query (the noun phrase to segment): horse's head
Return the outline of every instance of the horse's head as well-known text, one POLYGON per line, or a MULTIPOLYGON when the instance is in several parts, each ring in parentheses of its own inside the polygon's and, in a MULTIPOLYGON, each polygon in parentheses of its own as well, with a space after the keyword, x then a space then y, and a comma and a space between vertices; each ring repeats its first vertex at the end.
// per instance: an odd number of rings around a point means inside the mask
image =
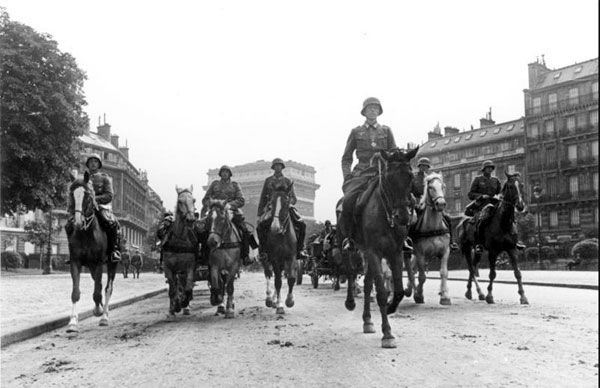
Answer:
POLYGON ((290 194, 293 188, 293 182, 289 186, 285 185, 275 185, 273 193, 271 197, 271 206, 270 206, 272 218, 271 228, 271 232, 275 234, 280 234, 284 233, 289 223, 289 208, 290 194))
POLYGON ((395 149, 388 151, 382 151, 381 156, 386 167, 382 173, 383 177, 382 182, 383 186, 382 189, 389 198, 391 206, 396 209, 403 210, 400 214, 402 224, 408 224, 408 210, 407 205, 413 178, 412 169, 410 165, 410 160, 415 157, 418 151, 418 147, 410 151, 406 152, 399 149, 395 149))
POLYGON ((513 174, 505 173, 507 180, 503 186, 501 192, 503 201, 507 203, 515 206, 518 211, 523 211, 525 206, 522 195, 522 189, 523 185, 520 179, 520 173, 517 172, 513 174))
POLYGON ((188 188, 180 188, 176 185, 176 191, 178 195, 175 217, 176 220, 180 219, 189 222, 195 222, 195 199, 193 196, 193 185, 188 188))
POLYGON ((218 248, 232 231, 232 223, 233 213, 229 205, 225 200, 220 200, 214 199, 210 201, 208 216, 210 220, 210 229, 207 243, 210 248, 218 248))
POLYGON ((93 186, 88 172, 86 171, 83 178, 74 178, 69 189, 70 200, 73 205, 74 219, 74 228, 80 230, 84 230, 88 228, 93 220, 97 206, 93 186))
POLYGON ((439 212, 443 211, 446 207, 445 194, 445 185, 441 174, 433 173, 425 177, 424 182, 425 192, 423 198, 420 200, 426 205, 431 206, 434 210, 439 212))

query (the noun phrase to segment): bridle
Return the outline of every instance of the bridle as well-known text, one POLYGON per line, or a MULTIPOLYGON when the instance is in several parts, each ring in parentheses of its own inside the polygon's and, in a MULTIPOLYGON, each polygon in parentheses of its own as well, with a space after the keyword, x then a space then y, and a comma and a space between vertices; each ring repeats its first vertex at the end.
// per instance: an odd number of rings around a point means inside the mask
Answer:
MULTIPOLYGON (((428 179, 427 180, 427 192, 426 201, 425 205, 431 207, 434 211, 438 211, 435 205, 436 201, 439 199, 444 199, 445 197, 444 193, 445 185, 440 176, 434 176, 428 179), (440 182, 442 186, 442 195, 438 194, 437 196, 433 196, 433 199, 431 193, 434 189, 433 187, 430 187, 430 183, 436 180, 440 182)), ((437 195, 437 191, 436 189, 436 193, 437 195)))
POLYGON ((82 202, 81 200, 82 209, 85 202, 85 197, 90 198, 85 209, 86 210, 74 209, 74 214, 81 213, 82 221, 82 226, 79 228, 84 231, 85 231, 93 225, 95 218, 95 210, 97 206, 94 194, 89 188, 83 185, 81 185, 71 190, 71 195, 74 196, 74 191, 81 187, 84 191, 82 202))
MULTIPOLYGON (((403 165, 409 166, 409 163, 405 162, 385 162, 380 156, 378 159, 379 187, 380 199, 383 205, 384 210, 386 214, 386 218, 390 227, 395 228, 396 224, 395 219, 399 217, 399 212, 401 207, 406 207, 408 202, 406 198, 397 199, 394 203, 390 188, 389 179, 387 179, 388 175, 397 174, 399 175, 400 171, 388 173, 388 164, 393 163, 398 164, 398 168, 403 165)), ((410 183, 410 179, 407 185, 407 187, 410 183)), ((412 174, 410 174, 411 180, 412 178, 412 174)))

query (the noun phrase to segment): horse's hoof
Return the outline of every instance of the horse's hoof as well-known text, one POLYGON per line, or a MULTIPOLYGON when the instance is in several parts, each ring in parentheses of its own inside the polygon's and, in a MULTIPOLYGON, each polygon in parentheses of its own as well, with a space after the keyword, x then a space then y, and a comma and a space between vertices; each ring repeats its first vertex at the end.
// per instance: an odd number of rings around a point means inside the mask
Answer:
POLYGON ((388 349, 395 348, 397 347, 396 342, 394 337, 390 337, 392 338, 383 338, 382 341, 382 348, 386 348, 388 349))
POLYGON ((183 310, 183 315, 190 315, 190 311, 189 307, 184 307, 183 310))
POLYGON ((405 288, 404 293, 405 296, 407 297, 411 297, 412 295, 412 289, 410 288, 405 288))
POLYGON ((226 319, 230 319, 235 317, 235 312, 233 310, 229 310, 225 312, 225 317, 226 319))
POLYGON ((276 310, 276 314, 282 315, 285 314, 285 311, 283 307, 277 307, 276 310))
POLYGON ((78 333, 79 331, 77 325, 72 324, 68 326, 66 330, 67 333, 78 333))
POLYGON ((95 317, 99 317, 103 315, 104 312, 103 309, 99 308, 94 308, 93 313, 93 314, 95 317))
POLYGON ((441 298, 440 300, 440 304, 443 305, 451 305, 451 301, 450 298, 441 298))
POLYGON ((288 308, 290 308, 294 306, 295 304, 295 302, 293 298, 287 298, 285 303, 288 308))
POLYGON ((355 301, 353 300, 346 300, 345 302, 345 306, 347 310, 352 311, 355 309, 356 305, 355 301))
POLYGON ((108 326, 109 324, 109 322, 107 318, 102 318, 99 322, 99 326, 108 326))
POLYGON ((522 298, 521 296, 520 303, 523 304, 529 304, 528 300, 527 298, 523 296, 522 298))
POLYGON ((166 316, 167 321, 171 322, 176 320, 176 317, 174 313, 171 313, 167 314, 167 318, 166 316))
POLYGON ((419 304, 423 304, 424 302, 424 297, 422 296, 417 296, 415 293, 414 299, 415 303, 419 304))
POLYGON ((465 293, 465 297, 469 300, 472 300, 472 293, 470 290, 465 293))
POLYGON ((223 306, 218 306, 217 310, 217 314, 225 314, 225 307, 223 306))
POLYGON ((363 333, 369 334, 370 333, 375 333, 376 331, 373 323, 367 323, 363 324, 363 333))
POLYGON ((495 303, 494 301, 494 297, 491 295, 489 295, 485 297, 486 302, 489 304, 493 304, 495 303))
POLYGON ((479 300, 481 301, 486 300, 486 299, 485 295, 481 294, 479 294, 479 300))
POLYGON ((338 291, 340 290, 340 286, 339 282, 336 282, 334 286, 334 291, 338 291))
POLYGON ((274 307, 273 304, 273 303, 272 299, 268 298, 265 301, 266 308, 267 307, 274 307))

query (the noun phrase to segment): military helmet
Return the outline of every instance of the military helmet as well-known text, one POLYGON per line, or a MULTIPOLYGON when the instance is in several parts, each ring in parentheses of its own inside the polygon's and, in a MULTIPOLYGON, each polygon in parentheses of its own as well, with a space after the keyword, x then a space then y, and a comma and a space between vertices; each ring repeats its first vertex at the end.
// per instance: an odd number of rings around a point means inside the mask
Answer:
POLYGON ((418 160, 417 168, 418 167, 422 165, 429 166, 427 167, 431 168, 431 164, 429 158, 425 157, 423 157, 418 160))
POLYGON ((86 168, 87 166, 89 168, 88 164, 91 158, 92 159, 97 159, 99 162, 99 168, 102 168, 102 160, 99 154, 95 153, 93 153, 89 155, 86 160, 86 168))
POLYGON ((327 227, 328 225, 331 226, 331 221, 327 220, 326 219, 325 224, 327 227))
POLYGON ((365 110, 367 106, 372 105, 378 105, 380 110, 380 114, 384 113, 383 112, 383 109, 379 99, 378 99, 374 97, 370 97, 366 99, 365 99, 363 103, 363 107, 361 111, 361 115, 365 116, 365 110))
POLYGON ((484 171, 486 167, 492 167, 492 169, 495 169, 495 165, 491 160, 487 160, 483 162, 482 165, 481 171, 484 171))
POLYGON ((274 166, 277 164, 281 164, 283 169, 284 167, 285 169, 285 165, 282 159, 280 158, 276 158, 272 161, 272 164, 271 168, 274 169, 274 166))
POLYGON ((232 175, 233 177, 232 171, 230 167, 226 165, 223 165, 219 170, 218 175, 221 176, 221 173, 224 171, 229 171, 231 177, 232 175))
POLYGON ((173 216, 174 214, 172 210, 166 210, 164 213, 163 217, 173 216))

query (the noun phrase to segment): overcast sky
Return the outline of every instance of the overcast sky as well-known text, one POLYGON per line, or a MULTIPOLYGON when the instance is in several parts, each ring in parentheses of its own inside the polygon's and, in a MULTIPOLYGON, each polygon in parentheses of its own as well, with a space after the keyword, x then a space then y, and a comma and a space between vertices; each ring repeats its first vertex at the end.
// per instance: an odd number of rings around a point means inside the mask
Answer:
POLYGON ((598 57, 598 0, 457 1, 437 0, 416 2, 384 1, 125 1, 1 0, 12 20, 27 24, 39 32, 49 33, 58 42, 60 51, 71 53, 88 76, 85 88, 92 131, 96 131, 99 116, 104 115, 122 144, 128 142, 131 160, 137 168, 147 170, 151 186, 161 196, 167 209, 174 206, 176 199, 175 186, 193 186, 197 199, 203 196, 202 186, 207 184, 207 171, 223 164, 236 165, 278 157, 314 166, 319 189, 316 194, 315 217, 320 221, 333 218, 335 202, 342 194, 341 156, 350 130, 365 120, 360 114, 363 99, 373 95, 381 99, 384 111, 378 122, 391 126, 398 145, 426 142, 428 132, 437 124, 468 130, 472 124, 476 129, 490 107, 497 124, 524 116, 523 91, 528 86, 527 65, 544 55, 547 67, 558 68, 598 57))

